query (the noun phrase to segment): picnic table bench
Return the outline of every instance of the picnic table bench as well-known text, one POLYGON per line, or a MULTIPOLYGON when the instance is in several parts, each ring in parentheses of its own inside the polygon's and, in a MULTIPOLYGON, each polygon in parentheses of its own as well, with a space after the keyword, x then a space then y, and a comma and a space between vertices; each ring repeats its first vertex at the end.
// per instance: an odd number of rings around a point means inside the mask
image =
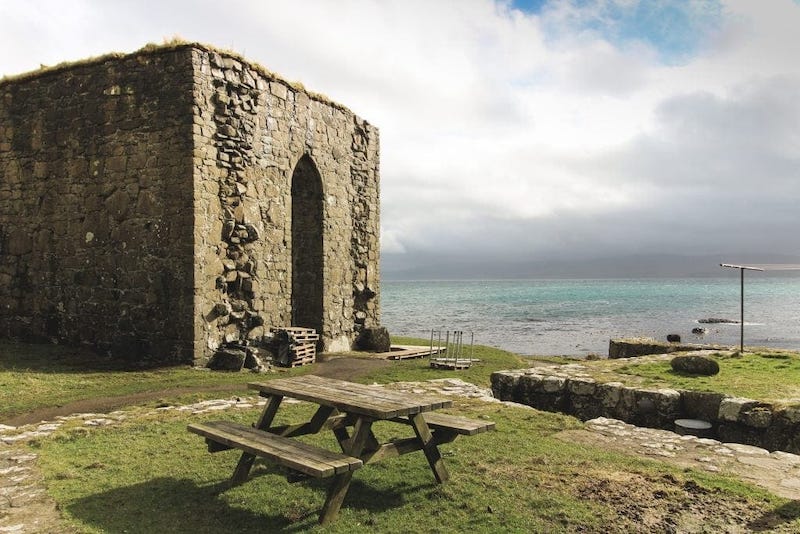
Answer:
POLYGON ((257 456, 295 472, 319 478, 333 477, 320 517, 320 524, 326 524, 334 520, 348 490, 354 471, 365 465, 385 458, 422 450, 438 484, 450 478, 438 449, 439 444, 451 442, 461 435, 470 436, 494 429, 494 422, 480 421, 432 411, 453 406, 451 400, 439 397, 400 392, 333 379, 307 375, 247 385, 268 399, 258 422, 251 427, 227 421, 217 421, 189 424, 188 430, 205 438, 210 452, 237 449, 243 451, 232 476, 232 483, 241 483, 246 479, 257 456), (318 410, 307 423, 273 426, 272 422, 284 397, 290 397, 318 404, 318 410), (381 444, 371 429, 374 421, 388 421, 413 427, 414 436, 381 444), (335 452, 299 441, 295 437, 327 430, 333 430, 343 453, 335 452))

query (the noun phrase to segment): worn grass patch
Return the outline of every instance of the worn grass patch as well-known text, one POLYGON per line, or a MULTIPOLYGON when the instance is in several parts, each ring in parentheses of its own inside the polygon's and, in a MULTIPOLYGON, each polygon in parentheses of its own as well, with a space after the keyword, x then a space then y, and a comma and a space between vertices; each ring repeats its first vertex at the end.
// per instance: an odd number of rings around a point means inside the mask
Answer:
POLYGON ((718 392, 734 396, 750 398, 767 402, 786 403, 800 403, 800 354, 783 352, 767 352, 745 353, 741 356, 718 353, 711 356, 720 365, 720 373, 714 376, 694 376, 673 371, 668 361, 640 363, 629 363, 615 370, 620 374, 641 379, 639 383, 645 387, 661 387, 718 392))
MULTIPOLYGON (((254 395, 254 391, 246 389, 247 382, 258 381, 313 372, 314 365, 265 374, 210 372, 183 366, 160 368, 131 368, 131 363, 114 361, 84 350, 52 345, 0 342, 0 423, 11 417, 43 408, 63 406, 84 399, 121 397, 147 392, 153 393, 147 403, 172 403, 179 400, 186 403, 220 396, 219 391, 213 391, 214 387, 231 386, 229 394, 254 395)), ((354 379, 366 383, 375 381, 383 383, 404 380, 424 380, 432 378, 456 377, 489 387, 491 373, 496 370, 525 366, 525 358, 491 347, 475 346, 474 357, 482 360, 468 370, 448 371, 431 369, 426 359, 394 361, 389 369, 383 369, 354 379)), ((393 342, 408 344, 425 344, 422 339, 398 338, 393 342)), ((355 356, 370 357, 364 353, 354 353, 355 356)), ((82 411, 93 411, 90 407, 82 411)))
MULTIPOLYGON (((226 385, 241 386, 240 391, 245 393, 247 380, 255 376, 242 373, 216 373, 201 371, 185 366, 151 369, 131 369, 129 363, 116 362, 84 350, 49 345, 0 342, 0 422, 14 416, 41 408, 62 406, 79 400, 104 397, 117 397, 139 393, 169 390, 181 390, 184 397, 190 388, 209 388, 226 385)), ((198 399, 212 394, 197 393, 192 396, 198 399)))
MULTIPOLYGON (((556 439, 554 433, 580 427, 578 420, 560 415, 474 402, 459 402, 450 412, 496 421, 498 431, 459 439, 440 448, 452 478, 445 485, 437 485, 421 452, 368 465, 357 472, 337 521, 325 532, 609 532, 621 532, 666 531, 694 524, 716 531, 729 531, 732 525, 753 525, 763 521, 789 523, 798 516, 782 518, 776 514, 790 503, 728 478, 697 473, 556 439)), ((206 416, 189 416, 171 412, 143 417, 112 428, 63 430, 34 444, 51 493, 72 526, 80 532, 179 533, 212 533, 258 531, 282 532, 317 531, 317 515, 323 504, 328 480, 288 483, 282 471, 258 462, 249 481, 234 488, 227 483, 238 458, 237 450, 209 454, 202 439, 186 431, 186 423, 215 418, 254 421, 257 409, 206 416)), ((279 422, 295 422, 311 417, 311 406, 302 404, 282 407, 279 422)), ((377 423, 375 430, 381 440, 407 436, 410 429, 386 423, 377 423)), ((335 448, 334 438, 329 433, 303 438, 318 445, 335 448)))

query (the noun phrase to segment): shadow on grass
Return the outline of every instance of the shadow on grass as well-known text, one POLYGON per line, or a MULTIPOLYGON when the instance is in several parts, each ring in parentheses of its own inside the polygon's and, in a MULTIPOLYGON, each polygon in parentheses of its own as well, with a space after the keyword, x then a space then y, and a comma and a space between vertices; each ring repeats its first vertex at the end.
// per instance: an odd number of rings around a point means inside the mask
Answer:
POLYGON ((73 347, 43 343, 34 343, 4 341, 0 343, 0 371, 12 371, 19 372, 30 371, 44 373, 77 373, 119 371, 138 371, 169 367, 157 362, 114 359, 85 347, 73 347))
MULTIPOLYGON (((274 505, 274 512, 262 512, 232 505, 233 499, 225 497, 225 493, 233 488, 228 481, 199 487, 194 480, 160 477, 146 482, 91 495, 78 500, 67 506, 69 513, 84 524, 105 532, 150 533, 156 532, 220 534, 234 532, 296 532, 307 531, 318 524, 318 517, 330 480, 309 480, 301 483, 311 487, 315 493, 319 493, 319 508, 293 501, 281 507, 274 505)), ((355 479, 341 508, 362 509, 374 514, 398 506, 405 502, 401 491, 377 491, 355 479)), ((268 490, 278 496, 288 489, 275 483, 268 490)), ((259 500, 269 507, 270 495, 266 493, 259 500)), ((242 489, 248 491, 246 482, 242 489)))
POLYGON ((775 509, 770 511, 747 525, 749 529, 755 532, 761 532, 772 531, 783 524, 790 523, 800 518, 800 501, 793 500, 775 509))

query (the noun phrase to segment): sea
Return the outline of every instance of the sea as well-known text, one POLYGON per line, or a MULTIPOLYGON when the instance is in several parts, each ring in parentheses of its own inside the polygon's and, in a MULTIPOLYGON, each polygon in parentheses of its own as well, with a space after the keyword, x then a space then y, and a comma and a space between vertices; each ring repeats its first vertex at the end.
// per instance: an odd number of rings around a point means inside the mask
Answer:
MULTIPOLYGON (((382 324, 388 328, 391 334, 429 339, 432 331, 463 331, 463 342, 493 346, 523 355, 560 355, 582 357, 591 354, 606 356, 610 339, 624 337, 650 337, 665 341, 668 334, 679 334, 683 342, 738 346, 740 337, 740 277, 667 279, 506 280, 488 281, 383 281, 381 289, 382 324), (700 319, 736 320, 737 324, 699 324, 700 319), (700 327, 708 329, 703 335, 692 334, 692 329, 700 327)), ((800 276, 774 277, 756 274, 744 278, 744 346, 800 349, 800 276)))

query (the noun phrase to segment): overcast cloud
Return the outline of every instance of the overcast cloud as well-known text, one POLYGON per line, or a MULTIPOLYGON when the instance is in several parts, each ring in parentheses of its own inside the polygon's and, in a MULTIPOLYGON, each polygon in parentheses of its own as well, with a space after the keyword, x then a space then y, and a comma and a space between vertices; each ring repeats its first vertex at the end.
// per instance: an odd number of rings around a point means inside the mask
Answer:
POLYGON ((381 129, 382 248, 386 272, 452 252, 491 256, 500 262, 668 252, 739 254, 800 253, 797 223, 800 179, 800 5, 792 0, 669 1, 599 0, 532 2, 373 0, 204 1, 0 0, 0 74, 11 74, 111 51, 130 51, 175 35, 232 49, 282 75, 339 101, 381 129))

